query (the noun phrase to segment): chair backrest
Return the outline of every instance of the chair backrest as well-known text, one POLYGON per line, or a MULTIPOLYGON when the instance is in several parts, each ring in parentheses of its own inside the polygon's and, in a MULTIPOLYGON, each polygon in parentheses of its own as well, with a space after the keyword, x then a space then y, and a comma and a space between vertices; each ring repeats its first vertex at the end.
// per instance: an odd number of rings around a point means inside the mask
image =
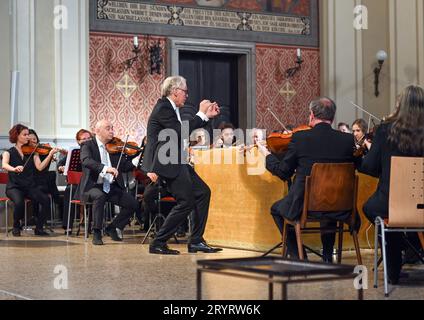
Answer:
POLYGON ((391 169, 389 199, 389 227, 424 227, 424 158, 404 157, 391 157, 391 169))
POLYGON ((0 184, 7 184, 9 179, 8 173, 4 171, 0 171, 0 184))
POLYGON ((82 177, 82 172, 74 171, 68 171, 67 176, 67 183, 71 185, 77 185, 79 184, 82 177))
POLYGON ((357 187, 357 178, 355 174, 355 168, 353 163, 315 163, 312 168, 311 176, 307 178, 305 189, 305 205, 304 210, 309 211, 331 212, 332 211, 346 211, 353 210, 355 207, 357 187))

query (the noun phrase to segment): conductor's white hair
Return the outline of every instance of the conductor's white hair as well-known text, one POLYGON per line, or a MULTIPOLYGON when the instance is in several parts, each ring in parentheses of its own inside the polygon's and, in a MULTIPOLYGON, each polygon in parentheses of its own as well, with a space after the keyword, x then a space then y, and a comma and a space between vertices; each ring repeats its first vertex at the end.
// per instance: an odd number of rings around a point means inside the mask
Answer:
POLYGON ((178 88, 185 88, 186 86, 186 80, 184 77, 178 76, 172 76, 165 79, 162 85, 161 92, 161 93, 163 97, 167 97, 171 95, 172 91, 178 88))

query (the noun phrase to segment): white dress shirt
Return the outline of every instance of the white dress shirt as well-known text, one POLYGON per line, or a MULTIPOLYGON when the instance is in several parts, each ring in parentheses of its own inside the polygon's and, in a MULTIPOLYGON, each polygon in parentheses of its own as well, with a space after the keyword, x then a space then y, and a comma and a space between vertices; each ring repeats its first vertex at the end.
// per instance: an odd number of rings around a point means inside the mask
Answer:
MULTIPOLYGON (((168 97, 167 98, 170 102, 176 113, 178 119, 181 124, 182 122, 179 110, 181 108, 178 108, 174 102, 173 100, 168 97)), ((206 115, 206 114, 201 111, 199 111, 196 115, 200 117, 203 121, 209 121, 209 119, 206 115)))

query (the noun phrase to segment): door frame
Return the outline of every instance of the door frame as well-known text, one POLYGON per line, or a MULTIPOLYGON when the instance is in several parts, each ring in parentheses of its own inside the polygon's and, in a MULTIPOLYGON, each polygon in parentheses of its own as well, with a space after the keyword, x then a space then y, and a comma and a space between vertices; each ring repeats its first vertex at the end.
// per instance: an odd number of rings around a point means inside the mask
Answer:
POLYGON ((174 38, 172 37, 167 39, 167 76, 179 74, 179 51, 186 51, 211 52, 218 53, 233 54, 238 56, 238 93, 239 127, 242 129, 248 129, 256 127, 256 47, 254 43, 246 42, 238 42, 220 41, 205 39, 205 40, 190 38, 174 38))

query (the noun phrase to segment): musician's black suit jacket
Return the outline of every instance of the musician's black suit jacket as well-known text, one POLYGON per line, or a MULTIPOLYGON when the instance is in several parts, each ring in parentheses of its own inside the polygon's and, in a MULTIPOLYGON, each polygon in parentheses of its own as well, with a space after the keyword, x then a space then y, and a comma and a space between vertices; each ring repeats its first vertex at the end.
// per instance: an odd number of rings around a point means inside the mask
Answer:
POLYGON ((287 180, 296 174, 293 184, 290 189, 288 195, 284 198, 282 208, 281 214, 289 220, 295 220, 299 218, 303 209, 303 205, 306 176, 310 175, 314 163, 341 163, 354 162, 353 154, 354 146, 354 139, 353 135, 333 130, 329 124, 324 123, 320 123, 310 130, 297 132, 293 134, 287 153, 281 161, 273 154, 266 157, 266 168, 273 174, 279 177, 283 180, 287 180))
MULTIPOLYGON (((96 185, 100 173, 103 170, 104 166, 101 162, 101 158, 97 141, 94 136, 93 139, 82 144, 81 149, 81 158, 83 174, 76 194, 78 195, 80 199, 86 200, 84 194, 96 185)), ((135 168, 131 161, 128 160, 125 154, 122 157, 120 165, 118 169, 120 173, 114 183, 122 189, 125 189, 125 185, 121 172, 128 172, 135 168)), ((112 167, 117 168, 120 156, 120 154, 109 154, 112 167)))
MULTIPOLYGON (((147 142, 144 155, 143 162, 141 169, 147 173, 151 172, 157 174, 161 177, 173 179, 179 174, 181 166, 187 164, 187 160, 183 152, 182 129, 181 123, 179 122, 175 111, 170 102, 167 98, 160 98, 154 108, 148 121, 147 132, 147 142), (164 134, 164 129, 170 129, 171 135, 164 141, 159 140, 160 131, 164 134), (174 155, 173 162, 161 161, 159 159, 165 158, 170 156, 171 149, 174 155)), ((194 130, 198 128, 203 127, 208 123, 196 115, 192 120, 188 121, 189 126, 186 138, 189 139, 189 134, 194 130)))

